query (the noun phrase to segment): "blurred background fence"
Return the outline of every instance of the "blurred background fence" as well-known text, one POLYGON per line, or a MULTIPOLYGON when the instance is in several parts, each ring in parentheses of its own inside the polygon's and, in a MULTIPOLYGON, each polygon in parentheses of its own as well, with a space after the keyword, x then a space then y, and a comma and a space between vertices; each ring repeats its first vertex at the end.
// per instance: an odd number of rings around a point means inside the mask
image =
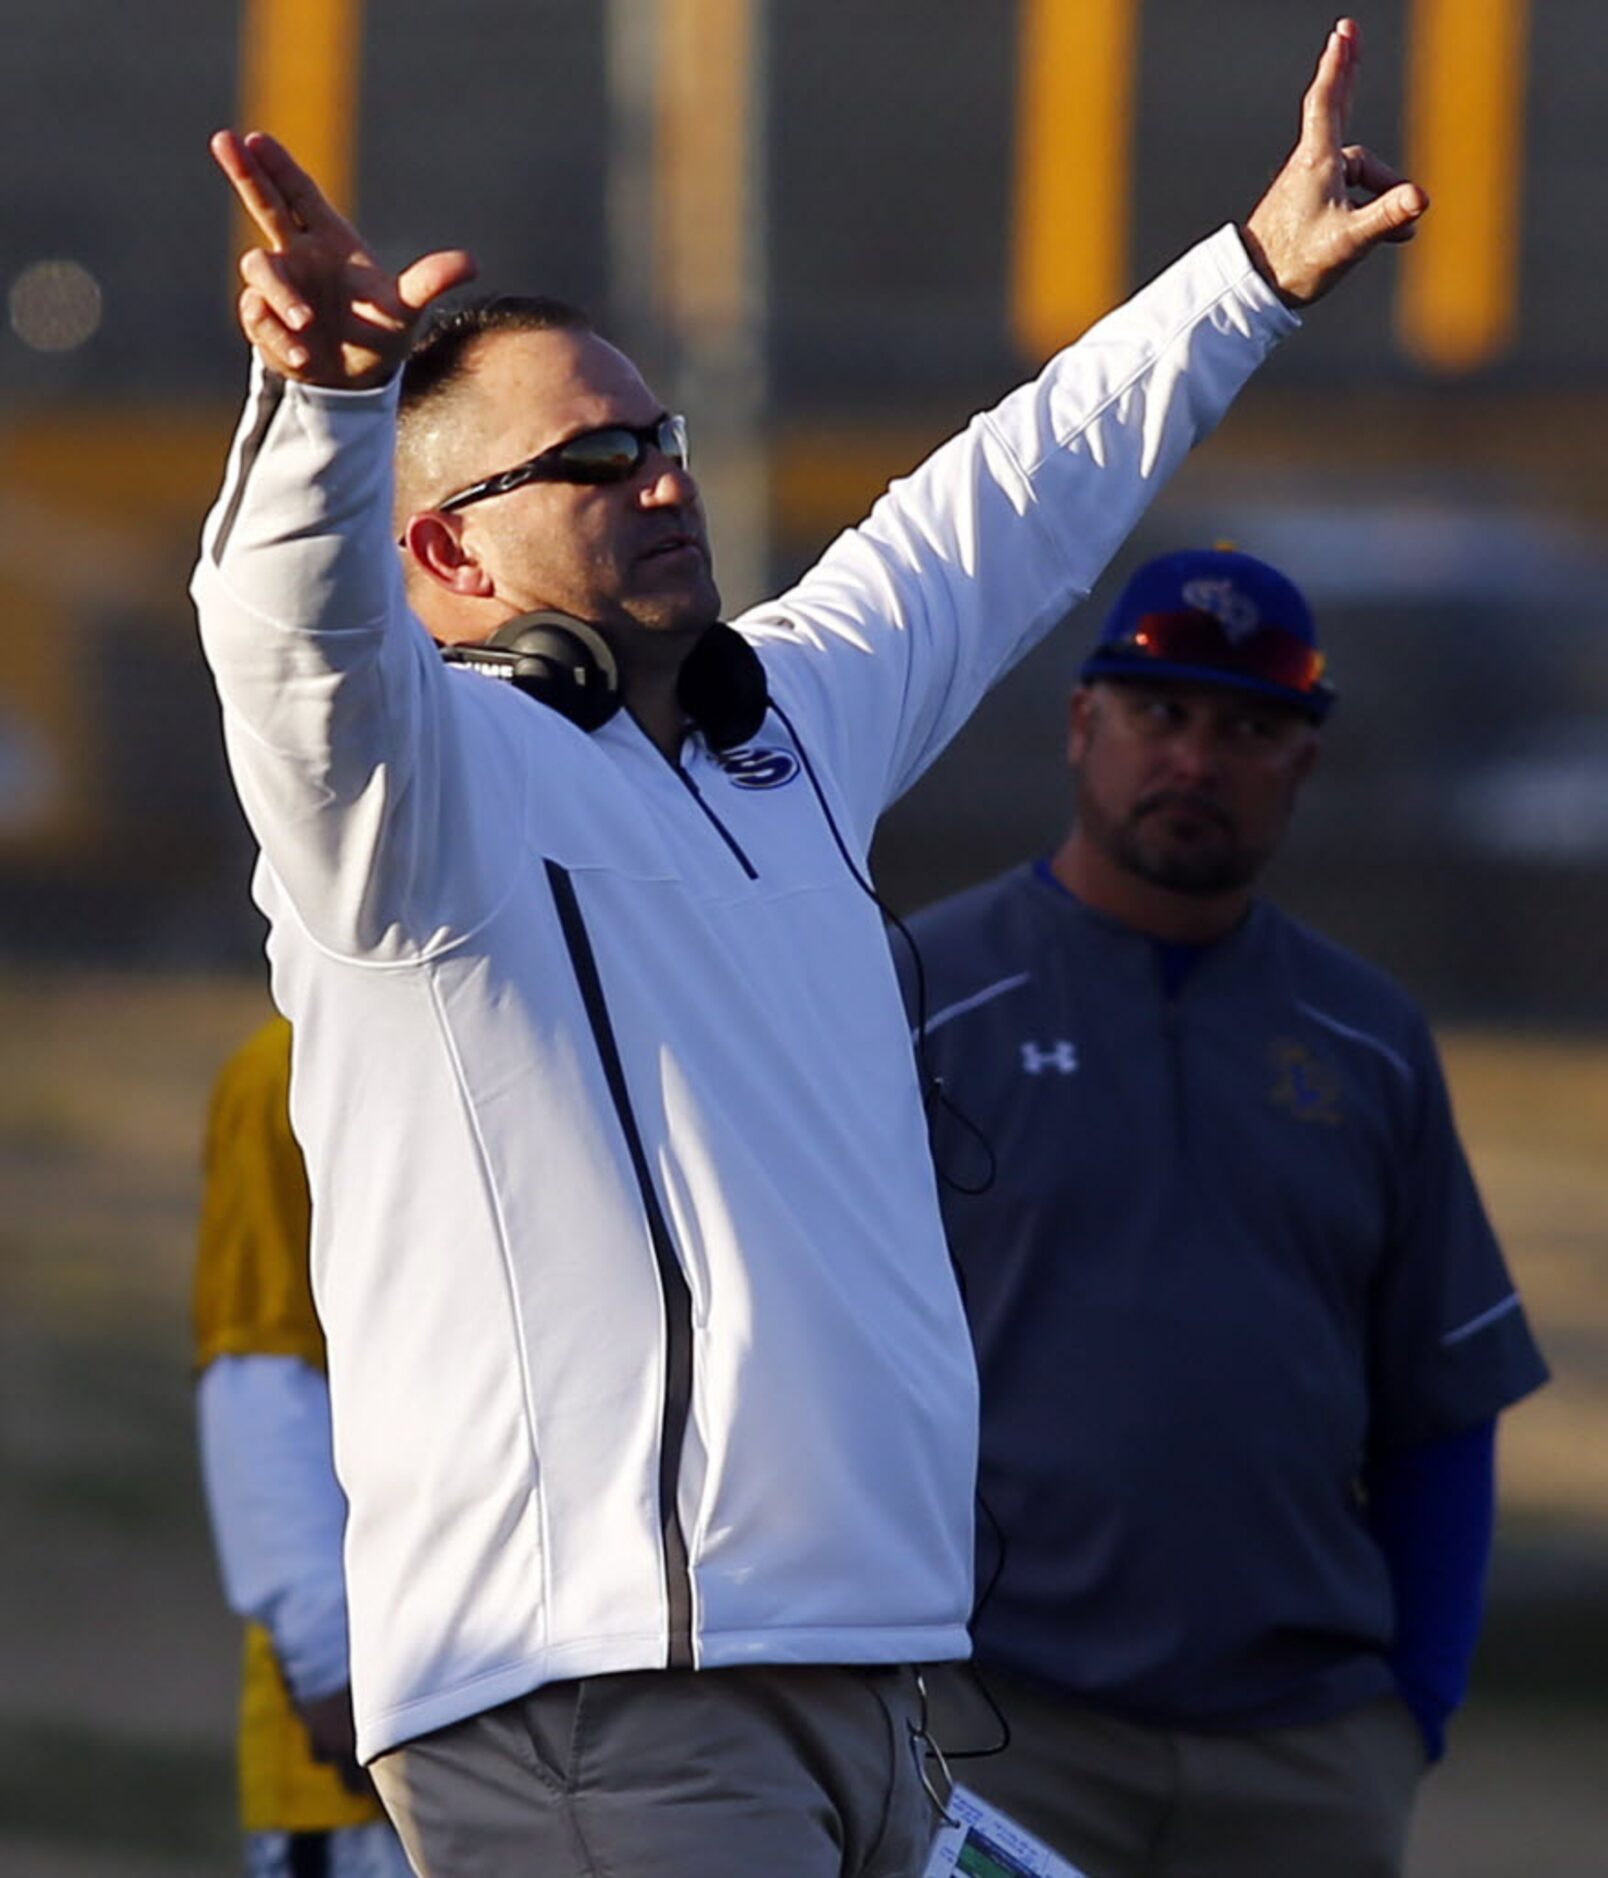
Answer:
MULTIPOLYGON (((239 890, 247 864, 182 590, 200 513, 216 480, 243 365, 229 313, 236 228, 204 152, 208 129, 246 114, 304 148, 390 259, 466 241, 490 286, 540 286, 588 304, 690 409, 732 605, 794 571, 921 450, 1206 229, 1247 207, 1294 133, 1294 105, 1329 14, 1304 0, 876 0, 382 0, 56 2, 48 11, 9 4, 0 96, 8 321, 0 343, 0 592, 10 644, 0 675, 0 930, 8 947, 199 962, 252 956, 258 939, 239 890)), ((1602 927, 1608 883, 1607 329, 1594 288, 1608 270, 1608 159, 1599 133, 1608 15, 1596 0, 1384 0, 1372 9, 1358 134, 1424 176, 1436 205, 1422 240, 1314 312, 1121 557, 1226 536, 1285 564, 1319 603, 1344 704, 1281 884, 1288 897, 1408 976, 1442 1013, 1595 1023, 1603 1005, 1602 927)), ((984 715, 964 752, 892 822, 881 859, 896 898, 923 899, 1044 839, 1061 817, 1060 701, 1093 612, 1050 645, 984 715)))
MULTIPOLYGON (((0 0, 0 595, 8 643, 0 671, 0 1003, 13 1030, 0 1095, 5 1458, 22 1507, 10 1616, 63 1556, 61 1434, 127 1484, 116 1386, 97 1420, 87 1376, 120 1378, 151 1411, 149 1531, 172 1540, 149 1606, 182 1631, 162 1586, 211 1595, 183 1454, 183 1286, 195 1185, 189 1157, 209 1070, 256 1007, 261 934, 245 894, 251 851, 230 795, 184 587, 202 513, 217 482, 244 371, 230 309, 239 232, 204 145, 222 122, 274 128, 307 158, 393 263, 435 245, 471 245, 487 287, 538 288, 583 301, 689 414, 731 607, 787 579, 927 447, 1203 232, 1248 208, 1296 132, 1296 104, 1332 14, 1309 0, 333 0, 53 0, 49 8, 0 0)), ((1275 885, 1286 903, 1401 976, 1440 1021, 1480 1027, 1453 1066, 1461 1098, 1566 1348, 1565 1420, 1540 1420, 1523 1448, 1547 1518, 1575 1511, 1607 1546, 1608 1260, 1597 1171, 1608 1156, 1608 954, 1608 334, 1599 289, 1608 272, 1608 13, 1599 0, 1373 0, 1357 136, 1419 176, 1435 201, 1422 238, 1315 309, 1165 496, 1084 612, 1005 683, 952 753, 887 821, 877 865, 894 902, 912 906, 1047 844, 1064 823, 1063 697, 1104 598, 1144 554, 1225 537, 1286 567, 1316 601, 1343 701, 1275 885)), ((16 1690, 0 1821, 64 1727, 82 1755, 106 1715, 16 1690)), ((228 1651, 204 1672, 201 1735, 218 1742, 228 1651)), ((124 1789, 163 1792, 167 1773, 122 1760, 124 1789)), ((1569 1635, 1608 1633, 1599 1600, 1569 1635)), ((144 1871, 133 1852, 83 1870, 144 1871)), ((183 1733, 175 1694, 153 1710, 183 1733)))

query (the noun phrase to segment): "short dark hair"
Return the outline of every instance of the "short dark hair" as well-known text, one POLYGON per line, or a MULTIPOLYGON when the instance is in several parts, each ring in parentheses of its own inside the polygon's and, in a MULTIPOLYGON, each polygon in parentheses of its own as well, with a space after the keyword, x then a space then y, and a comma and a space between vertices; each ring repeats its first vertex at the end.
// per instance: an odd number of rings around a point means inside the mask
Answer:
POLYGON ((411 414, 434 400, 463 377, 471 349, 480 339, 497 334, 556 331, 596 331, 592 321, 580 307, 554 297, 498 294, 470 299, 432 317, 414 343, 403 369, 400 390, 400 410, 411 414))

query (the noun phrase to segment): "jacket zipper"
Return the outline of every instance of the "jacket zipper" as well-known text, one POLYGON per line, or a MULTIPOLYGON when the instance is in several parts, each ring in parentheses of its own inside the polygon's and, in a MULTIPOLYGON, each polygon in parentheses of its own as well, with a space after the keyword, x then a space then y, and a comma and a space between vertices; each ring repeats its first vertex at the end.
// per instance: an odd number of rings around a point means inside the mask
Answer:
POLYGON ((758 874, 740 845, 707 802, 692 776, 678 761, 672 760, 672 766, 706 817, 722 838, 750 880, 758 880, 758 874))
POLYGON ((657 1484, 667 1622, 667 1669, 695 1667, 692 1639, 692 1585, 688 1548, 677 1505, 681 1463, 693 1392, 693 1310, 691 1293, 664 1214, 632 1107, 618 1046, 590 941, 569 872, 550 858, 545 865, 562 931, 614 1107, 627 1147, 647 1224, 660 1285, 665 1331, 665 1366, 657 1484))
POLYGON ((1177 989, 1168 989, 1158 956, 1157 968, 1161 983, 1161 1018, 1167 1071, 1171 1129, 1174 1152, 1174 1173, 1176 1178, 1185 1146, 1186 1122, 1179 1017, 1179 998, 1177 989))

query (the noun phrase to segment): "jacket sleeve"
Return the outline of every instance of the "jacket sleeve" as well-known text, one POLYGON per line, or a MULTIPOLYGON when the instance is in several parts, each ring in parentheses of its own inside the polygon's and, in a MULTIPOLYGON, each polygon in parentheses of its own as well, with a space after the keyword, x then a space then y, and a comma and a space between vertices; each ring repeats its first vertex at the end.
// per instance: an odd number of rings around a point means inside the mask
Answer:
POLYGON ((258 363, 221 494, 206 523, 193 587, 204 647, 218 687, 232 774, 269 871, 317 942, 339 952, 402 957, 442 944, 491 909, 501 871, 486 829, 518 811, 520 763, 478 766, 473 790, 458 755, 465 737, 463 686, 450 684, 431 643, 406 604, 392 530, 392 463, 396 385, 356 394, 287 382, 258 363), (485 801, 486 788, 508 794, 508 802, 485 801))
POLYGON ((287 1681, 298 1699, 311 1700, 341 1687, 349 1680, 346 1606, 342 1557, 346 1504, 335 1476, 331 1447, 328 1383, 324 1376, 291 1356, 218 1357, 204 1372, 197 1393, 203 1481, 226 1598, 234 1612, 266 1627, 287 1681))
POLYGON ((744 616, 738 626, 762 650, 776 696, 835 779, 864 851, 878 815, 930 765, 991 686, 1083 597, 1187 451, 1214 427, 1246 379, 1295 321, 1253 268, 1235 231, 1227 227, 1189 253, 993 409, 981 415, 880 500, 864 524, 840 537, 794 590, 744 616))
POLYGON ((1412 1065, 1414 1098, 1396 1173, 1396 1220, 1371 1296, 1371 1443, 1376 1452, 1427 1441, 1484 1423, 1546 1382, 1548 1374, 1460 1141, 1438 1052, 1423 1016, 1414 1011, 1406 1049, 1412 1065))
POLYGON ((1373 1456, 1365 1471, 1368 1520, 1391 1578, 1396 1626, 1388 1657, 1401 1695, 1417 1720, 1431 1762, 1444 1754, 1446 1723, 1465 1698, 1482 1621, 1485 1585, 1495 1526, 1495 1423, 1493 1419, 1456 1433, 1373 1456))

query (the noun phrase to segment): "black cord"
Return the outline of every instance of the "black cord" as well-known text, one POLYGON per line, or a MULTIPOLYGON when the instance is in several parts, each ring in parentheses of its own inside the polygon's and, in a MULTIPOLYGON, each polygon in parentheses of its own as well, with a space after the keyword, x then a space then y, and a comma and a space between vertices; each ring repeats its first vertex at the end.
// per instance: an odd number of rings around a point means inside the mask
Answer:
MULTIPOLYGON (((787 713, 772 696, 768 704, 786 728, 844 864, 857 885, 904 942, 911 960, 916 1018, 912 1033, 935 1173, 952 1190, 970 1197, 989 1191, 997 1175, 997 1161, 992 1146, 980 1127, 948 1096, 941 1077, 932 1070, 927 1047, 928 1012, 926 971, 919 947, 903 918, 885 902, 857 863, 842 836, 807 749, 787 713), (936 1113, 944 1110, 983 1150, 987 1171, 976 1185, 964 1184, 943 1167, 936 1136, 936 1113)), ((951 1256, 963 1300, 965 1295, 965 1278, 951 1256)))
POLYGON ((998 1728, 998 1739, 984 1746, 972 1748, 945 1748, 943 1752, 945 1760, 956 1762, 989 1758, 1004 1752, 1010 1747, 1013 1738, 1011 1726, 1004 1710, 990 1688, 982 1671, 974 1658, 957 1666, 968 1674, 974 1686, 989 1710, 998 1728))
MULTIPOLYGON (((946 1750, 946 1758, 952 1760, 982 1759, 1004 1752, 1011 1744, 1012 1732, 1008 1718, 987 1682, 982 1670, 974 1658, 968 1660, 963 1666, 992 1715, 999 1732, 999 1739, 985 1746, 966 1749, 946 1750)), ((970 1624, 974 1632, 984 1610, 1003 1574, 1008 1548, 1008 1541, 1003 1527, 979 1487, 975 1491, 976 1504, 994 1533, 997 1550, 993 1567, 982 1589, 975 1598, 970 1624)))

